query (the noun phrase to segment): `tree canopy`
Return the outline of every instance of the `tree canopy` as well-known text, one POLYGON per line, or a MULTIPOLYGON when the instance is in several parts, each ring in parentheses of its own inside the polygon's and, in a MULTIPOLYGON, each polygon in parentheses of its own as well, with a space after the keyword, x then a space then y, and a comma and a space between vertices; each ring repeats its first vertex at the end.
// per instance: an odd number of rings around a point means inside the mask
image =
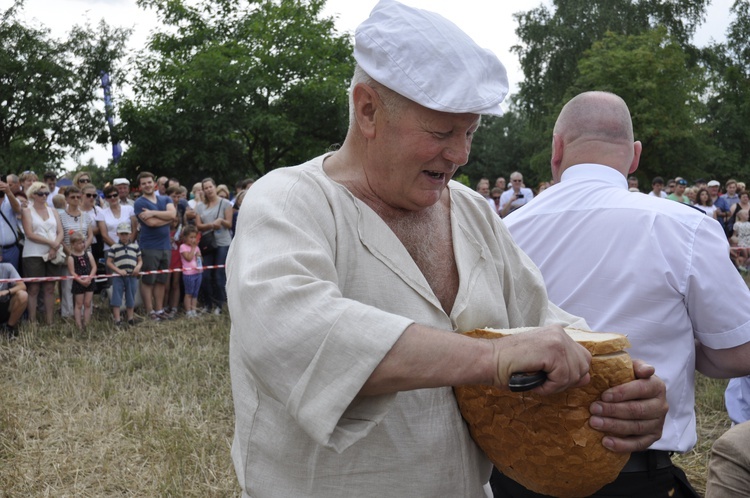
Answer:
POLYGON ((93 104, 100 97, 100 71, 118 73, 117 63, 129 34, 128 30, 109 27, 103 20, 95 29, 89 26, 74 26, 66 40, 57 40, 51 37, 48 29, 29 25, 20 20, 23 2, 18 0, 10 8, 0 13, 0 163, 6 171, 18 171, 25 169, 58 168, 66 156, 83 153, 90 148, 90 144, 106 130, 105 114, 93 104))
POLYGON ((353 71, 352 47, 348 37, 336 33, 332 19, 320 17, 324 0, 242 0, 205 0, 197 4, 180 0, 139 0, 139 6, 156 9, 165 28, 151 37, 148 50, 139 60, 134 85, 136 96, 122 106, 123 135, 131 145, 124 157, 124 165, 131 173, 141 168, 169 176, 178 174, 198 179, 209 174, 229 180, 261 175, 275 167, 299 163, 325 151, 344 137, 347 124, 346 85, 353 71))

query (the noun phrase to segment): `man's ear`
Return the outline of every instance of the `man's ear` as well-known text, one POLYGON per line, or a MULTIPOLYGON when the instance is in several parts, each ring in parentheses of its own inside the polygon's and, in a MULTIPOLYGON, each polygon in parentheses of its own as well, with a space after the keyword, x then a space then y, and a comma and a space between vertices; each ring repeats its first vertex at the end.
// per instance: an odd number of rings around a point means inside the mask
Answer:
POLYGON ((352 92, 353 103, 356 122, 361 134, 366 138, 370 139, 375 137, 376 125, 376 118, 378 114, 376 111, 380 109, 381 104, 379 96, 375 90, 367 84, 359 83, 354 88, 352 92))
POLYGON ((560 169, 562 164, 564 149, 564 143, 562 137, 558 134, 553 134, 551 157, 551 171, 552 177, 556 182, 560 180, 560 169))
POLYGON ((634 154, 633 159, 630 166, 629 173, 630 174, 634 173, 638 168, 640 156, 642 151, 642 145, 640 141, 636 141, 633 146, 634 150, 634 154))

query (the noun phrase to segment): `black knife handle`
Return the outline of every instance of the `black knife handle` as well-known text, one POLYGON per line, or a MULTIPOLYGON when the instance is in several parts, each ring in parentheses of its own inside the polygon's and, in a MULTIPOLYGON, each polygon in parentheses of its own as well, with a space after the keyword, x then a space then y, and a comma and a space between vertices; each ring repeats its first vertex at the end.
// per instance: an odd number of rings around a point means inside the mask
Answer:
POLYGON ((536 372, 517 372, 512 374, 509 383, 509 387, 512 392, 521 392, 530 390, 541 385, 546 381, 547 377, 546 373, 543 371, 538 371, 536 372))

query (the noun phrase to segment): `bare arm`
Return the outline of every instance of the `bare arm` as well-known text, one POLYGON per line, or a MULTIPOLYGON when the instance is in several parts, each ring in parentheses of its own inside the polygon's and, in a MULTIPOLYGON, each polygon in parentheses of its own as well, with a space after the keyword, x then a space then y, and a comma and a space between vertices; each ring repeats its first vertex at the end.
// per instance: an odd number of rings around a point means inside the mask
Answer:
POLYGON ((99 220, 97 223, 102 239, 108 246, 113 246, 116 242, 109 235, 106 225, 105 221, 99 220))
POLYGON ((382 394, 415 389, 468 384, 484 384, 506 389, 512 373, 543 370, 547 372, 548 380, 535 391, 541 394, 549 394, 562 391, 570 387, 585 385, 589 380, 589 366, 591 357, 587 350, 577 344, 557 325, 540 328, 536 331, 495 340, 478 339, 414 324, 406 330, 374 371, 359 393, 364 396, 382 394))
POLYGON ((696 341, 696 369, 703 374, 709 377, 716 378, 729 378, 750 375, 750 342, 744 344, 733 348, 723 349, 712 349, 696 341))

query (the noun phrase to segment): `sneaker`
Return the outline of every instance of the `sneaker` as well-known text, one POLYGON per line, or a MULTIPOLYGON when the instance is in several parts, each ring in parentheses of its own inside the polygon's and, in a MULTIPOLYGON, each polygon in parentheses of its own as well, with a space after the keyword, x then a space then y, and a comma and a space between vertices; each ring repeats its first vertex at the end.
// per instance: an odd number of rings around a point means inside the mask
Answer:
POLYGON ((221 315, 222 311, 221 307, 218 307, 213 310, 213 314, 219 316, 217 315, 221 315))
POLYGON ((163 319, 158 312, 154 311, 151 311, 149 315, 151 321, 156 322, 161 322, 163 319))
POLYGON ((199 316, 197 312, 198 311, 192 310, 186 312, 186 317, 189 318, 198 318, 199 316))
POLYGON ((175 317, 172 315, 172 316, 163 309, 155 313, 160 317, 161 320, 171 320, 175 317))
POLYGON ((122 320, 117 320, 119 321, 114 321, 114 327, 119 328, 121 328, 123 324, 122 320))
POLYGON ((197 313, 200 314, 205 314, 210 313, 211 309, 207 306, 203 306, 205 307, 199 308, 197 309, 197 313))
POLYGON ((131 326, 135 326, 136 324, 136 323, 135 319, 129 319, 127 322, 128 325, 131 326))

